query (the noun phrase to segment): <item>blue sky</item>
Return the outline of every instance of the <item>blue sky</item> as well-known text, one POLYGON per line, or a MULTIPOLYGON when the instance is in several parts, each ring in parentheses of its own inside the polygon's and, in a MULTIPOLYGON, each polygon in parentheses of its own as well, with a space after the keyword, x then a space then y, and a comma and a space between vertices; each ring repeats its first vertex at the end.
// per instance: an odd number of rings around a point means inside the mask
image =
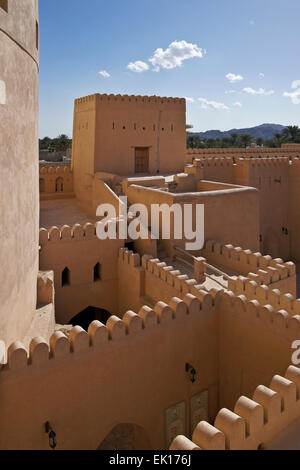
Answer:
POLYGON ((48 136, 54 137, 63 132, 72 137, 73 103, 75 98, 95 93, 149 95, 187 97, 187 121, 198 131, 247 127, 269 122, 287 125, 291 124, 300 125, 300 65, 299 56, 300 0, 116 0, 112 1, 96 0, 40 0, 40 137, 48 136))

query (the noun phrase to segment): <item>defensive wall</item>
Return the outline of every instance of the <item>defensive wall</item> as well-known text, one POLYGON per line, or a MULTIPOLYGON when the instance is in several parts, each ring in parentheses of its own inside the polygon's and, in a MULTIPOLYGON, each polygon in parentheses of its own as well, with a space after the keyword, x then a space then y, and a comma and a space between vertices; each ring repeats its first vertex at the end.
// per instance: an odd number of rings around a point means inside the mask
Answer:
MULTIPOLYGON (((1 370, 1 417, 0 444, 2 448, 48 449, 48 438, 44 430, 44 423, 48 420, 57 434, 58 449, 96 449, 118 424, 131 423, 140 427, 147 436, 150 449, 165 449, 177 434, 193 437, 197 416, 207 416, 206 420, 226 435, 225 445, 231 448, 250 448, 268 443, 288 424, 299 417, 299 403, 295 408, 295 386, 280 380, 281 386, 272 393, 262 387, 269 384, 275 373, 284 374, 291 361, 292 343, 300 338, 300 316, 292 316, 287 312, 277 312, 270 306, 261 306, 258 301, 248 301, 245 296, 236 296, 232 293, 212 290, 208 293, 202 291, 199 297, 183 292, 182 298, 174 297, 168 302, 154 302, 153 307, 142 306, 136 314, 130 309, 122 317, 112 316, 105 325, 96 321, 90 325, 88 333, 79 327, 72 328, 68 339, 60 331, 52 335, 49 345, 39 337, 32 340, 29 355, 21 343, 15 343, 8 348, 8 362, 1 370), (235 416, 231 427, 219 428, 223 411, 217 414, 220 408, 234 406, 240 395, 251 397, 255 391, 254 399, 268 410, 269 401, 277 419, 270 418, 273 412, 266 411, 264 425, 260 435, 249 439, 250 431, 242 438, 235 430, 235 416), (191 382, 190 375, 185 369, 188 362, 196 371, 195 382, 191 382), (182 410, 176 422, 169 422, 169 411, 182 410), (204 393, 208 398, 195 409, 195 398, 204 393), (257 389, 258 385, 266 402, 259 401, 257 389), (139 370, 139 380, 132 382, 132 375, 139 370), (227 435, 232 428, 232 439, 227 435), (127 393, 119 394, 120 388, 127 393), (27 407, 21 406, 26 399, 27 407), (283 414, 290 410, 288 416, 283 414)), ((139 271, 138 256, 123 249, 118 260, 124 268, 139 271)), ((158 261, 143 257, 142 265, 146 263, 149 275, 154 276, 165 271, 158 261)))
POLYGON ((73 188, 73 174, 68 166, 63 167, 59 166, 55 167, 51 166, 52 167, 44 167, 40 168, 39 178, 40 192, 40 200, 47 200, 57 198, 63 198, 67 196, 74 197, 73 188))
POLYGON ((298 438, 299 432, 300 400, 300 369, 290 365, 284 376, 276 375, 272 378, 269 387, 259 385, 251 398, 241 396, 236 403, 233 411, 225 408, 219 411, 213 425, 203 421, 198 423, 191 440, 182 435, 177 437, 172 443, 170 449, 175 451, 182 450, 255 450, 288 449, 292 450, 299 449, 298 438))

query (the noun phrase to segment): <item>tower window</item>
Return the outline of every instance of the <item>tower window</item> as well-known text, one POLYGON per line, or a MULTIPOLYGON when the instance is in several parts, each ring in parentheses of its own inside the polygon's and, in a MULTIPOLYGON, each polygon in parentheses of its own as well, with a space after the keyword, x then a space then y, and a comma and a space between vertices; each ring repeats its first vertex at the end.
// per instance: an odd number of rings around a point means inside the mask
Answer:
POLYGON ((113 121, 112 126, 113 131, 115 128, 115 123, 113 121))
POLYGON ((100 281, 101 279, 101 264, 99 263, 97 263, 94 268, 94 282, 100 281))
POLYGON ((0 8, 2 8, 7 14, 8 12, 8 0, 0 0, 0 8))
POLYGON ((62 275, 62 287, 64 287, 70 285, 70 271, 67 267, 63 270, 62 275))
POLYGON ((39 47, 39 25, 37 21, 36 22, 36 48, 38 51, 39 47))

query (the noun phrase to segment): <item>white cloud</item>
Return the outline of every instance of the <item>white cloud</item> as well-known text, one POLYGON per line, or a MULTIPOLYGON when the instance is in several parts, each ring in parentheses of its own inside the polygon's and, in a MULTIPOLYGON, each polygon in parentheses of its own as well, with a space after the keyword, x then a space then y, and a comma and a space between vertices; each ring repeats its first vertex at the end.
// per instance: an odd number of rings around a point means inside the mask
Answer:
POLYGON ((201 104, 201 108, 203 109, 207 109, 211 108, 216 109, 228 110, 230 108, 223 103, 214 101, 210 101, 204 98, 198 98, 198 100, 201 104))
POLYGON ((265 74, 261 72, 260 74, 259 72, 259 78, 262 79, 265 77, 265 74))
POLYGON ((292 89, 296 89, 300 87, 300 80, 295 80, 294 82, 293 80, 291 87, 292 89))
POLYGON ((300 104, 300 80, 296 80, 292 82, 291 87, 291 88, 296 91, 290 92, 284 92, 282 96, 287 97, 291 98, 292 103, 296 105, 299 104, 300 104))
POLYGON ((107 71, 103 70, 99 72, 99 76, 100 75, 105 78, 110 78, 111 75, 107 72, 107 71))
POLYGON ((6 103, 6 85, 4 81, 0 80, 0 104, 5 105, 6 103))
POLYGON ((260 88, 257 90, 254 89, 249 87, 250 88, 245 88, 242 90, 246 93, 253 95, 271 95, 275 93, 274 90, 265 91, 267 90, 260 88))
POLYGON ((226 78, 227 78, 229 82, 234 83, 240 81, 241 81, 245 78, 243 76, 232 73, 228 73, 226 76, 226 78))
POLYGON ((225 94, 233 94, 238 92, 235 90, 227 90, 226 89, 225 94))
POLYGON ((242 103, 241 103, 237 101, 238 102, 233 103, 233 106, 240 107, 242 107, 242 103))
POLYGON ((195 58, 202 58, 206 53, 206 51, 195 44, 189 43, 184 40, 180 41, 175 41, 170 44, 166 50, 164 50, 161 48, 156 49, 153 56, 148 61, 154 66, 154 71, 158 72, 160 68, 167 69, 172 69, 181 66, 184 60, 195 58))
POLYGON ((130 62, 127 66, 127 68, 133 72, 135 72, 140 73, 148 70, 149 69, 149 65, 146 63, 142 61, 138 61, 134 62, 130 62))
POLYGON ((185 97, 186 101, 189 102, 194 103, 195 99, 194 101, 194 98, 190 97, 185 97))

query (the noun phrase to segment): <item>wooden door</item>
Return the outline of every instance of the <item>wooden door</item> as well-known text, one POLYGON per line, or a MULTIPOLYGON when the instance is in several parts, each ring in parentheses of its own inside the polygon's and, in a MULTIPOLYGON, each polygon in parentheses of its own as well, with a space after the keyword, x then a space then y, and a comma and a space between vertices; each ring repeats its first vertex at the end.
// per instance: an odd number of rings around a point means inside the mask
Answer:
POLYGON ((135 173, 148 173, 149 171, 149 148, 135 148, 135 173))

